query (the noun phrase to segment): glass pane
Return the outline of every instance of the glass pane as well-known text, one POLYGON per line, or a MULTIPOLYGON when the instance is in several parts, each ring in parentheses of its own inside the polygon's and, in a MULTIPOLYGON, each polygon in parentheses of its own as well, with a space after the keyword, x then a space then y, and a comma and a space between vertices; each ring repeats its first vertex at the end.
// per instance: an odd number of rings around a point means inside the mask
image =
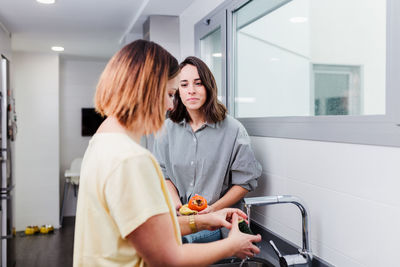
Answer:
POLYGON ((234 106, 235 116, 240 117, 349 115, 366 115, 385 114, 386 32, 386 1, 364 0, 347 1, 343 0, 276 0, 272 1, 252 0, 234 13, 234 70, 234 106))
POLYGON ((222 97, 221 95, 223 88, 221 88, 222 75, 221 70, 222 72, 222 53, 221 46, 222 48, 221 41, 221 28, 219 28, 207 35, 200 40, 200 48, 201 58, 208 66, 212 72, 216 80, 219 95, 218 97, 222 102, 222 97))
POLYGON ((313 66, 314 83, 313 81, 314 89, 315 115, 358 115, 362 114, 360 103, 361 96, 360 71, 360 67, 356 66, 342 66, 322 65, 318 64, 313 66))

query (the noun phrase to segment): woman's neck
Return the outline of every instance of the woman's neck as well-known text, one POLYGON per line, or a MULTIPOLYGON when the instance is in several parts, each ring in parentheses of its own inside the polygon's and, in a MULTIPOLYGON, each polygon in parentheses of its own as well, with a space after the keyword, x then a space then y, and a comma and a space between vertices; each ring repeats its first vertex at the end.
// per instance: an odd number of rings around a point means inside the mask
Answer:
POLYGON ((206 122, 205 119, 204 113, 202 111, 198 110, 192 111, 194 110, 188 110, 189 115, 191 119, 191 120, 190 124, 194 132, 195 131, 198 129, 206 122))
POLYGON ((131 138, 137 143, 140 143, 141 136, 144 134, 136 131, 130 131, 118 121, 115 117, 111 116, 106 118, 100 126, 97 131, 97 133, 123 133, 127 135, 131 138))

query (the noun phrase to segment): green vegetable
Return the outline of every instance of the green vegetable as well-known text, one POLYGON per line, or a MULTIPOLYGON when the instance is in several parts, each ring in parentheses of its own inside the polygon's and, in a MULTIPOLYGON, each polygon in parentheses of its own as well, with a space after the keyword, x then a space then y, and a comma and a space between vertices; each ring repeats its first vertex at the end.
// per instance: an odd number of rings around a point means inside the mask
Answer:
POLYGON ((238 223, 239 230, 242 232, 246 234, 249 234, 254 235, 250 228, 249 227, 245 220, 241 219, 240 219, 238 223))

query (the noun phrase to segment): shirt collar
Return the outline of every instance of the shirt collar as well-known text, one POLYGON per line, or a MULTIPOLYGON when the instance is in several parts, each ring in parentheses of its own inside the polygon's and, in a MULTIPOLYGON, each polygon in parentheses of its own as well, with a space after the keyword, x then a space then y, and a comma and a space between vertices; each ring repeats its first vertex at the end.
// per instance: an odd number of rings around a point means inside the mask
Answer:
POLYGON ((206 124, 207 126, 212 128, 216 128, 216 123, 212 123, 206 122, 206 124))
MULTIPOLYGON (((216 123, 214 123, 206 122, 205 125, 212 128, 216 128, 216 123)), ((185 118, 183 120, 178 123, 180 125, 186 127, 187 123, 188 124, 185 118)))
POLYGON ((184 126, 186 125, 186 119, 184 119, 177 124, 184 126))

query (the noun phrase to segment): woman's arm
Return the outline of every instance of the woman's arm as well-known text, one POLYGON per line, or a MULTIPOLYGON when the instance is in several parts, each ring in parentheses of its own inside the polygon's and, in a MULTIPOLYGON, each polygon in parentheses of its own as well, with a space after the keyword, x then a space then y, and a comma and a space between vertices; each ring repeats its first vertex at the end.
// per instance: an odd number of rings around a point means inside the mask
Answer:
POLYGON ((238 132, 235 143, 233 148, 232 157, 234 160, 230 168, 232 186, 224 195, 224 196, 211 205, 210 210, 218 210, 222 208, 229 207, 241 200, 248 192, 255 189, 257 185, 257 179, 261 174, 261 165, 256 159, 250 144, 250 138, 245 128, 238 121, 239 125, 238 132))
POLYGON ((205 210, 199 213, 201 214, 219 210, 225 208, 230 207, 242 199, 249 191, 246 189, 238 185, 233 185, 227 192, 224 196, 211 205, 205 210))
MULTIPOLYGON (((223 227, 231 229, 231 223, 233 214, 236 213, 240 217, 246 219, 247 215, 239 209, 231 208, 225 208, 227 209, 222 209, 218 211, 205 214, 198 215, 194 215, 194 219, 196 227, 198 231, 205 230, 215 230, 223 227)), ((178 220, 180 227, 182 236, 193 233, 189 225, 189 216, 178 216, 178 220)))
POLYGON ((168 190, 170 194, 176 210, 178 211, 179 209, 182 205, 181 200, 180 200, 178 192, 174 184, 168 179, 166 179, 166 182, 168 190))
POLYGON ((232 229, 227 239, 225 239, 205 244, 191 244, 179 245, 175 237, 172 222, 169 214, 165 213, 150 218, 144 223, 127 236, 127 238, 139 254, 149 266, 207 266, 223 258, 229 257, 234 255, 241 258, 250 257, 259 252, 259 248, 251 243, 261 241, 261 236, 256 236, 244 234, 239 231, 237 224, 238 218, 236 213, 233 214, 232 221, 232 229))

